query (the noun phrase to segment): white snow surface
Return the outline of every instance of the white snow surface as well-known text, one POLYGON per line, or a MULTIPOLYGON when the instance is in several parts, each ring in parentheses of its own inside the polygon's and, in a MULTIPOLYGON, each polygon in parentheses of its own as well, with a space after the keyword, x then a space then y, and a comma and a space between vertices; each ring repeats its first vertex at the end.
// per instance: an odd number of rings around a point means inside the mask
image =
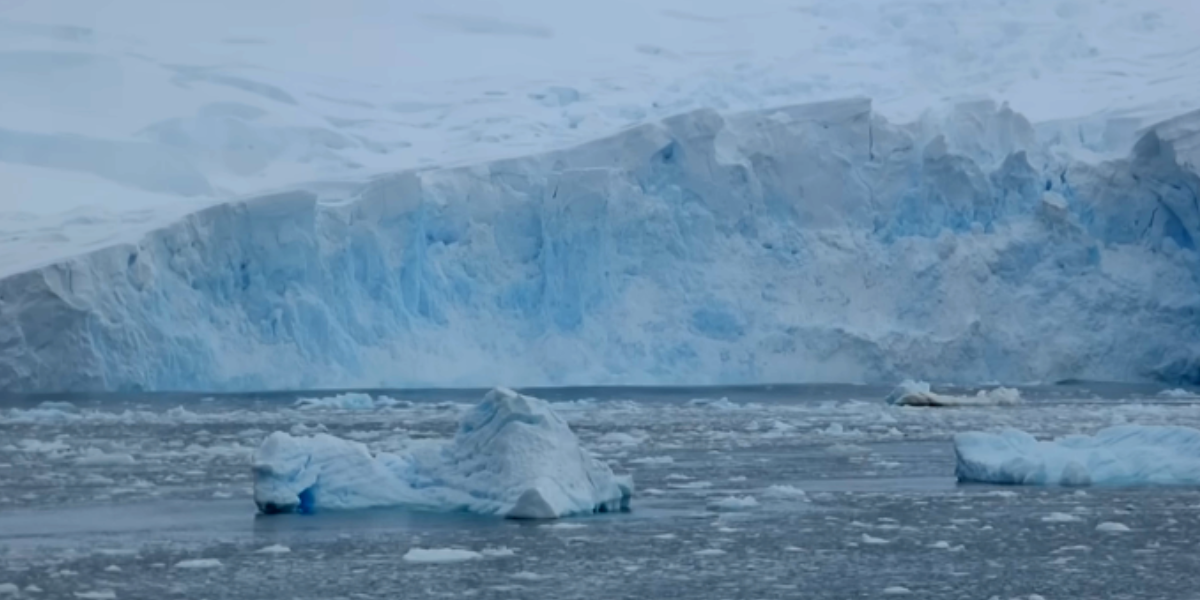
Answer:
POLYGON ((1127 486, 1166 485, 1200 485, 1200 430, 1187 427, 1124 425, 1100 430, 1095 436, 1069 435, 1053 441, 1039 441, 1025 432, 1010 429, 997 433, 970 432, 956 435, 954 441, 957 460, 956 473, 958 480, 999 484, 1080 486, 1085 485, 1127 486))
POLYGON ((1195 240, 1200 231, 1200 111, 1195 110, 1200 3, 1167 0, 957 2, 625 0, 601 4, 457 0, 452 7, 364 0, 332 5, 221 0, 180 7, 142 0, 63 0, 0 5, 0 311, 0 390, 368 388, 417 385, 754 383, 768 381, 1051 381, 1067 378, 1200 383, 1200 288, 1195 240))
POLYGON ((569 515, 627 509, 632 493, 632 479, 613 475, 611 469, 585 451, 565 421, 545 401, 498 388, 488 393, 480 404, 462 416, 454 439, 445 443, 421 446, 406 455, 380 453, 373 456, 363 444, 324 434, 300 438, 279 431, 268 436, 254 456, 254 498, 261 510, 268 513, 298 511, 340 510, 385 506, 402 506, 415 509, 470 512, 514 518, 551 519, 569 515))
POLYGON ((158 207, 179 198, 218 199, 316 180, 326 186, 402 168, 491 159, 585 141, 620 128, 699 107, 738 110, 855 95, 876 97, 887 114, 908 121, 944 98, 992 96, 1022 107, 1038 122, 1107 115, 1125 131, 1193 108, 1200 75, 1188 67, 1198 51, 1191 37, 1200 25, 1200 7, 1182 0, 955 2, 772 0, 615 0, 604 5, 531 0, 501 3, 459 0, 445 6, 382 0, 352 0, 337 4, 219 0, 180 8, 149 0, 61 0, 0 3, 0 189, 8 190, 0 210, 38 215, 81 207, 158 207))
POLYGON ((1002 387, 978 391, 975 396, 964 396, 934 393, 929 383, 905 380, 890 393, 884 400, 889 404, 908 406, 937 407, 970 406, 1014 405, 1022 402, 1019 390, 1002 387))

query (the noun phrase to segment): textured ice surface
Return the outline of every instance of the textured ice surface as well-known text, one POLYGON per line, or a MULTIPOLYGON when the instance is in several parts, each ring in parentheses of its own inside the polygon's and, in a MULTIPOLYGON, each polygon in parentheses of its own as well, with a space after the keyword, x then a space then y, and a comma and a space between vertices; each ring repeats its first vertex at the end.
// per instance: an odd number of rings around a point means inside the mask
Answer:
POLYGON ((1027 433, 1011 429, 998 433, 969 432, 957 435, 954 440, 957 459, 956 474, 959 480, 1000 484, 1081 486, 1086 485, 1134 486, 1141 485, 1195 485, 1200 483, 1200 430, 1182 427, 1125 425, 1101 430, 1095 436, 1077 435, 1066 436, 1054 441, 1039 441, 1027 433))
POLYGON ((910 380, 905 380, 890 393, 884 400, 889 404, 912 406, 941 407, 964 406, 1013 405, 1021 402, 1020 392, 1016 389, 1000 387, 988 390, 980 390, 975 396, 967 396, 933 393, 928 382, 917 382, 910 380))
POLYGON ((1124 159, 1101 161, 1053 136, 1043 138, 1021 115, 986 102, 962 104, 909 125, 889 124, 864 100, 847 100, 723 116, 709 110, 688 113, 567 150, 471 166, 404 172, 371 180, 339 204, 319 203, 313 192, 297 190, 211 207, 127 242, 10 275, 0 281, 0 390, 285 388, 516 384, 745 383, 767 381, 892 381, 905 377, 951 382, 1089 379, 1200 382, 1200 270, 1194 241, 1200 233, 1200 180, 1153 129, 1143 135, 1124 159))
POLYGON ((546 519, 582 513, 626 510, 632 493, 632 479, 614 476, 610 468, 583 449, 565 421, 544 401, 503 389, 494 389, 461 418, 454 440, 444 444, 421 447, 407 455, 380 453, 373 456, 364 444, 324 434, 300 438, 281 432, 271 434, 254 455, 255 503, 266 513, 350 509, 384 506, 402 506, 421 509, 471 512, 515 518, 546 519))

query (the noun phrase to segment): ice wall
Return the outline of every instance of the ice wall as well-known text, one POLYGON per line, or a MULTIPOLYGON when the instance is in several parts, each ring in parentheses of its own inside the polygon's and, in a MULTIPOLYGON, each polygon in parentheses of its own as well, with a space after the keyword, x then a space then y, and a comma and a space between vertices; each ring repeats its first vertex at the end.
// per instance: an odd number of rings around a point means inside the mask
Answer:
POLYGON ((961 105, 902 127, 873 114, 868 100, 847 100, 725 116, 706 110, 690 113, 567 150, 467 167, 404 172, 372 181, 345 202, 325 203, 302 189, 209 208, 145 235, 137 244, 122 244, 0 279, 0 390, 227 389, 345 386, 832 381, 882 381, 911 376, 941 382, 1022 382, 1082 378, 1200 383, 1200 264, 1194 243, 1200 232, 1200 180, 1155 128, 1142 133, 1125 159, 1101 161, 1060 139, 1042 141, 1026 119, 987 102, 961 105))

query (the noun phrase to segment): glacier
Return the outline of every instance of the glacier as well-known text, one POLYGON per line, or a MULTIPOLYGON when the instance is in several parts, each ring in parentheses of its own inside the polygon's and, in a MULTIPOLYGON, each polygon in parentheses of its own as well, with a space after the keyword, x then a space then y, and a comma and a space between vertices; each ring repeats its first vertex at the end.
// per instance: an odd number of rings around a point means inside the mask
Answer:
POLYGON ((628 510, 633 491, 632 477, 614 475, 611 469, 582 448, 568 425, 545 401, 498 387, 487 393, 481 402, 462 416, 456 436, 448 442, 416 447, 408 454, 371 454, 365 445, 324 434, 300 438, 279 431, 267 436, 253 457, 254 500, 263 513, 309 512, 396 506, 423 510, 462 511, 520 519, 552 519, 571 515, 628 510))
POLYGON ((179 390, 601 384, 716 384, 819 381, 884 382, 910 377, 943 382, 1045 382, 1069 378, 1200 384, 1200 267, 1195 242, 1200 232, 1200 184, 1192 158, 1196 112, 1138 132, 1090 124, 1036 126, 1008 107, 981 100, 935 110, 913 123, 891 124, 865 99, 849 99, 732 114, 699 109, 572 148, 472 165, 411 170, 378 177, 339 193, 300 188, 204 208, 166 225, 128 231, 98 250, 0 271, 0 391, 179 390))
POLYGON ((1024 431, 1009 429, 996 433, 971 432, 955 435, 956 475, 959 481, 1000 484, 1084 486, 1089 485, 1125 486, 1156 485, 1200 485, 1200 431, 1189 427, 1124 425, 1099 430, 1095 436, 1071 435, 1052 441, 1039 441, 1024 431))

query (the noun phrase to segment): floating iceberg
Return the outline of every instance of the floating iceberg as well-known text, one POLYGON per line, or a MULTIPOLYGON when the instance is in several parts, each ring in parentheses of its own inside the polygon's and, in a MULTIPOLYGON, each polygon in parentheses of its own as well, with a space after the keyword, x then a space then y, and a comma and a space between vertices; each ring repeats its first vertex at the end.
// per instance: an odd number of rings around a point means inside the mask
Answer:
POLYGON ((1095 436, 1071 435, 1052 441, 1039 441, 1027 433, 1012 429, 997 433, 970 432, 957 435, 954 441, 957 460, 956 474, 959 481, 1001 484, 1082 486, 1089 485, 1129 486, 1144 485, 1200 485, 1200 430, 1184 427, 1124 425, 1101 430, 1095 436))
POLYGON ((1011 388, 1000 387, 989 390, 981 390, 974 396, 959 396, 933 393, 928 383, 905 380, 884 399, 888 404, 910 406, 936 407, 1014 405, 1022 402, 1019 390, 1011 388))
POLYGON ((544 519, 584 513, 627 510, 632 493, 632 478, 613 475, 611 469, 584 450, 567 424, 544 401, 500 388, 490 391, 481 403, 462 417, 456 436, 445 444, 423 447, 408 455, 371 454, 365 445, 324 434, 300 438, 281 432, 272 433, 254 455, 255 502, 264 513, 305 512, 387 506, 400 506, 429 510, 463 511, 514 518, 544 519))
POLYGON ((711 501, 708 506, 710 510, 721 511, 738 511, 754 509, 760 505, 757 499, 752 496, 729 496, 711 501))
POLYGON ((327 397, 311 398, 299 398, 294 405, 301 410, 331 410, 354 411, 369 411, 384 408, 394 408, 398 407, 405 408, 413 406, 411 402, 397 400, 384 396, 374 398, 368 394, 359 392, 350 392, 327 397))
POLYGON ((1200 397, 1200 394, 1181 388, 1176 388, 1159 391, 1158 396, 1166 398, 1177 399, 1187 399, 1200 397))
POLYGON ((483 558, 483 554, 469 550, 449 548, 443 549, 432 549, 412 548, 401 559, 407 562, 422 563, 447 563, 468 561, 483 558))

